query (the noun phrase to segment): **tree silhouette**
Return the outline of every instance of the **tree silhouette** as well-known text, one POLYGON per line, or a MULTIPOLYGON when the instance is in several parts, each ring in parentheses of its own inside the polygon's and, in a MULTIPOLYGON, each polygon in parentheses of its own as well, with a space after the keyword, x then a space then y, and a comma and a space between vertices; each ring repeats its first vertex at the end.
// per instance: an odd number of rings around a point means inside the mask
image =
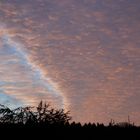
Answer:
POLYGON ((70 115, 69 117, 70 112, 65 112, 64 109, 57 109, 51 108, 49 104, 46 104, 46 102, 42 102, 42 100, 38 105, 37 107, 28 106, 26 107, 19 107, 15 109, 11 109, 3 105, 0 105, 0 127, 7 127, 11 126, 16 128, 17 127, 24 127, 46 128, 70 128, 86 130, 90 130, 98 128, 98 130, 105 129, 103 128, 109 129, 116 128, 114 129, 126 128, 130 129, 134 128, 140 128, 140 127, 136 127, 135 125, 130 123, 130 119, 128 116, 128 122, 124 122, 116 123, 112 118, 108 126, 106 126, 102 123, 87 123, 81 124, 79 121, 78 123, 74 122, 74 121, 70 123, 71 118, 72 119, 70 115))
POLYGON ((69 112, 66 112, 62 109, 56 109, 50 108, 50 105, 42 102, 42 100, 37 107, 29 107, 31 106, 25 107, 21 107, 11 110, 10 108, 3 106, 5 105, 0 105, 0 123, 17 124, 25 124, 23 125, 30 124, 41 124, 50 125, 55 124, 64 125, 69 122, 70 119, 71 121, 71 117, 69 116, 69 112))

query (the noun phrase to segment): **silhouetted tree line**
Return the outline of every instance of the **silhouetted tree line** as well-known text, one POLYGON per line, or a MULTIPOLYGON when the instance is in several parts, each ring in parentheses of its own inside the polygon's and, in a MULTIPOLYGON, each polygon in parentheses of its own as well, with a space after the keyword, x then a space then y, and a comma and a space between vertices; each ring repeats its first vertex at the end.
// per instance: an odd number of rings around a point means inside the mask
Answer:
POLYGON ((51 128, 67 128, 82 129, 92 129, 96 128, 96 129, 100 128, 104 129, 105 128, 140 128, 136 126, 135 127, 134 123, 126 122, 119 123, 115 123, 115 121, 111 120, 108 126, 103 125, 105 124, 99 123, 86 123, 82 125, 81 123, 71 122, 72 118, 73 117, 69 116, 70 112, 66 112, 62 109, 57 109, 51 108, 49 104, 44 103, 41 101, 37 107, 33 107, 27 106, 29 107, 21 107, 14 109, 13 110, 3 105, 0 105, 0 127, 32 127, 51 128))

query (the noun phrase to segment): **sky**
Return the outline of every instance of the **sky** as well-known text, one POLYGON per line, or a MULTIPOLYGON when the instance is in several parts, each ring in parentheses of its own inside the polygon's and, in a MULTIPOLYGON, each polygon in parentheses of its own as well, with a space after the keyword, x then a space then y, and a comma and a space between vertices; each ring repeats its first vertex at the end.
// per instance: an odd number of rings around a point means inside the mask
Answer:
POLYGON ((128 114, 130 116, 130 120, 135 122, 136 124, 140 124, 140 13, 140 0, 0 0, 0 103, 11 107, 15 107, 27 105, 36 105, 41 100, 43 100, 57 108, 63 108, 70 111, 74 121, 81 122, 99 122, 108 123, 112 118, 116 121, 127 121, 128 114))

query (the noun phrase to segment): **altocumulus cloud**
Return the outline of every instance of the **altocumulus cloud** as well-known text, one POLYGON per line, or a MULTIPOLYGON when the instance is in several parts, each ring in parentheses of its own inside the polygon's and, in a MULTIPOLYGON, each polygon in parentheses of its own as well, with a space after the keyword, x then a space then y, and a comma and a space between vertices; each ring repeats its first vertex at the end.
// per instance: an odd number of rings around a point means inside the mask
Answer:
MULTIPOLYGON (((139 92, 140 88, 139 84, 140 80, 140 50, 139 45, 140 41, 140 27, 139 6, 140 2, 137 0, 130 1, 124 0, 103 0, 59 0, 27 0, 21 1, 17 0, 10 1, 10 0, 0 2, 0 12, 2 13, 0 16, 0 36, 7 35, 15 42, 22 44, 22 48, 26 53, 29 61, 34 66, 35 66, 33 71, 19 52, 12 49, 12 46, 0 45, 0 61, 0 73, 1 71, 0 79, 13 82, 17 81, 22 84, 5 85, 3 88, 8 95, 14 96, 19 100, 23 100, 27 103, 33 103, 42 98, 52 102, 57 106, 62 106, 62 103, 70 109, 74 119, 78 121, 94 121, 107 122, 112 118, 120 120, 124 120, 129 114, 140 114, 139 109, 140 104, 139 101, 140 97, 139 92), (57 95, 52 93, 41 79, 40 76, 40 71, 42 76, 49 79, 58 93, 57 95), (88 114, 89 117, 86 117, 80 113, 88 114), (38 72, 34 69, 38 68, 38 72)), ((136 122, 140 121, 138 116, 133 117, 136 122)))

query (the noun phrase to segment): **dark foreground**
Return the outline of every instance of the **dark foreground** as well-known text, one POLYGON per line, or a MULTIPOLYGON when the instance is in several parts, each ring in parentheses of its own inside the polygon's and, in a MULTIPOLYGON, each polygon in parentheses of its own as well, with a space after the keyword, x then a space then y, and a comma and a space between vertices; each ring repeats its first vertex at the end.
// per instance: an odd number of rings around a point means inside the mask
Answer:
POLYGON ((115 123, 113 120, 106 126, 104 124, 96 123, 98 124, 92 123, 90 123, 81 125, 81 123, 76 123, 71 121, 71 117, 69 116, 69 112, 65 112, 63 109, 59 109, 61 110, 51 108, 48 104, 42 102, 41 101, 37 107, 22 107, 12 110, 9 108, 2 105, 0 105, 0 140, 5 140, 7 137, 11 139, 28 139, 28 138, 32 139, 36 138, 40 140, 43 139, 43 140, 47 139, 50 140, 55 138, 56 140, 59 139, 66 139, 64 140, 71 139, 85 139, 85 140, 98 138, 106 139, 110 138, 111 139, 120 139, 124 138, 125 139, 129 137, 133 140, 137 139, 139 140, 140 138, 140 127, 135 126, 133 122, 132 124, 128 118, 128 122, 115 123))
POLYGON ((69 140, 78 139, 83 139, 87 140, 92 139, 113 139, 111 140, 118 139, 125 139, 129 138, 133 140, 140 139, 140 127, 129 127, 111 126, 106 126, 108 127, 103 126, 99 126, 95 127, 91 126, 90 127, 86 126, 77 127, 76 125, 74 126, 51 126, 36 125, 32 126, 32 125, 27 126, 13 125, 1 125, 0 128, 1 128, 0 135, 4 135, 4 137, 9 137, 21 139, 24 138, 24 139, 29 138, 33 139, 36 138, 40 140, 41 139, 45 140, 45 139, 49 140, 54 139, 65 139, 63 140, 71 139, 69 140))

